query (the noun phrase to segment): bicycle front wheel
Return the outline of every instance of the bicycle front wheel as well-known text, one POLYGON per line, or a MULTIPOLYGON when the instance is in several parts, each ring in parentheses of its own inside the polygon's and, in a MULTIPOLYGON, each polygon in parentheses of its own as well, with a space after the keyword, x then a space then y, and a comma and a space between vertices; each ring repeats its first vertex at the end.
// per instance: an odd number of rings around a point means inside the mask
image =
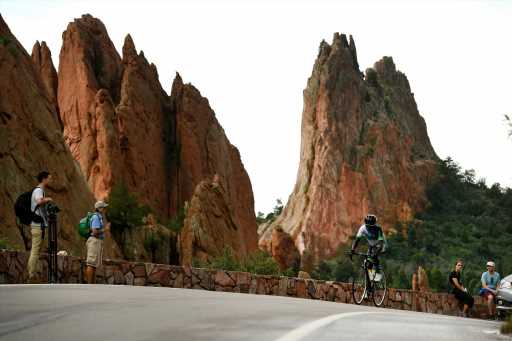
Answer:
POLYGON ((362 267, 354 276, 352 280, 352 295, 353 299, 356 304, 361 304, 367 295, 366 274, 364 267, 362 267))
POLYGON ((373 286, 372 295, 374 305, 378 307, 382 305, 384 301, 387 294, 387 289, 386 278, 385 274, 383 270, 380 270, 378 274, 376 274, 376 275, 372 281, 372 288, 373 286))

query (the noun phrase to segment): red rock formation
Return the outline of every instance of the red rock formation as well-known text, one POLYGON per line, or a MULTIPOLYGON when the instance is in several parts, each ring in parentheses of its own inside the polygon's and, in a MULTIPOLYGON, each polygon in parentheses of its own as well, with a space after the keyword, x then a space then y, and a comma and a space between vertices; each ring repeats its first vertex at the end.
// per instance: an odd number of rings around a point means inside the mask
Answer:
POLYGON ((118 95, 121 81, 122 69, 121 59, 109 37, 103 23, 89 15, 85 15, 69 24, 63 35, 63 42, 60 54, 58 81, 58 101, 60 113, 64 128, 64 138, 70 149, 74 158, 79 162, 81 169, 93 191, 98 198, 103 197, 105 193, 94 188, 96 180, 93 175, 100 173, 97 168, 97 159, 98 151, 96 139, 96 127, 95 116, 89 112, 91 104, 95 102, 96 95, 100 89, 105 89, 113 98, 115 103, 118 95))
POLYGON ((118 115, 120 148, 123 158, 124 182, 138 197, 141 201, 151 207, 161 216, 168 216, 170 207, 169 188, 170 165, 167 158, 168 138, 168 131, 171 125, 170 100, 166 93, 162 89, 155 66, 148 63, 142 51, 137 55, 131 36, 127 35, 123 48, 123 64, 124 68, 121 86, 120 101, 116 109, 118 115))
POLYGON ((180 246, 181 264, 191 266, 194 259, 204 262, 208 262, 214 257, 220 255, 225 247, 230 247, 238 258, 242 258, 248 255, 248 251, 255 251, 255 245, 249 245, 242 230, 242 227, 235 222, 234 212, 229 202, 228 194, 221 182, 213 181, 201 181, 197 186, 189 204, 186 207, 186 216, 183 229, 180 235, 180 246))
POLYGON ((197 185, 204 179, 212 179, 215 174, 225 189, 226 195, 225 202, 231 212, 225 223, 229 225, 231 218, 236 227, 240 238, 240 256, 257 249, 257 239, 253 195, 249 178, 242 164, 237 149, 230 144, 207 101, 193 86, 183 84, 179 75, 174 82, 171 98, 162 89, 155 66, 147 61, 142 52, 137 54, 132 38, 128 35, 124 42, 122 60, 118 55, 102 23, 88 14, 69 24, 63 35, 63 45, 60 55, 58 96, 66 141, 97 198, 106 198, 114 184, 123 182, 130 192, 134 193, 140 202, 149 206, 161 218, 166 219, 177 214, 191 198, 197 185))
MULTIPOLYGON (((242 164, 238 150, 229 142, 206 98, 202 97, 198 90, 189 84, 184 84, 178 74, 174 80, 171 96, 171 101, 176 121, 176 130, 177 152, 179 160, 174 178, 172 198, 173 202, 181 205, 192 197, 193 191, 197 194, 197 187, 200 179, 211 179, 225 190, 224 200, 231 213, 222 225, 229 226, 233 223, 241 239, 239 255, 245 255, 257 249, 257 228, 254 210, 254 200, 250 180, 242 164)), ((188 216, 195 214, 191 211, 188 216)))
MULTIPOLYGON (((8 245, 23 248, 23 241, 15 222, 13 206, 18 195, 32 188, 37 184, 35 177, 42 169, 47 169, 53 174, 53 181, 47 193, 63 209, 59 216, 59 249, 66 249, 76 255, 80 255, 84 240, 79 237, 75 229, 77 222, 93 205, 93 197, 78 169, 69 150, 64 142, 60 127, 55 119, 57 115, 41 75, 35 68, 30 57, 10 31, 0 15, 0 89, 0 213, 0 237, 7 239, 8 245)), ((44 53, 45 57, 38 58, 46 71, 49 64, 48 54, 44 53)), ((27 228, 25 234, 30 235, 27 228)))
POLYGON ((63 44, 60 55, 59 74, 59 102, 66 140, 96 197, 106 198, 114 184, 123 182, 131 192, 135 193, 138 199, 155 210, 159 215, 167 216, 169 208, 169 201, 167 181, 168 166, 165 162, 166 134, 169 103, 169 99, 161 87, 155 67, 147 62, 142 52, 137 54, 132 38, 128 35, 123 46, 123 59, 120 58, 108 36, 106 29, 101 21, 87 14, 69 24, 63 35, 63 44))
POLYGON ((32 54, 32 59, 37 72, 39 72, 41 78, 45 89, 47 93, 47 97, 54 107, 55 117, 56 120, 62 128, 62 123, 58 114, 57 94, 58 82, 57 72, 56 71, 51 57, 51 53, 45 42, 36 41, 33 47, 32 54))
POLYGON ((322 42, 316 62, 304 93, 304 107, 302 125, 301 155, 296 185, 283 212, 276 220, 260 237, 260 246, 268 249, 272 228, 279 225, 292 236, 301 253, 308 252, 317 261, 334 255, 340 244, 346 243, 360 225, 364 216, 369 212, 376 213, 384 229, 389 231, 398 222, 405 222, 426 205, 425 187, 436 173, 436 156, 428 137, 425 122, 418 112, 414 98, 405 75, 396 69, 391 58, 385 57, 368 70, 364 78, 358 67, 355 44, 351 37, 349 43, 344 35, 335 34, 332 45, 322 42))
POLYGON ((292 267, 298 267, 300 264, 300 254, 298 250, 295 245, 293 240, 288 233, 284 232, 280 226, 276 226, 272 231, 271 240, 271 254, 278 264, 279 264, 280 270, 285 270, 292 267))
POLYGON ((423 267, 419 266, 417 270, 418 271, 413 274, 412 281, 412 290, 416 291, 429 292, 430 292, 430 290, 428 278, 427 274, 423 267))

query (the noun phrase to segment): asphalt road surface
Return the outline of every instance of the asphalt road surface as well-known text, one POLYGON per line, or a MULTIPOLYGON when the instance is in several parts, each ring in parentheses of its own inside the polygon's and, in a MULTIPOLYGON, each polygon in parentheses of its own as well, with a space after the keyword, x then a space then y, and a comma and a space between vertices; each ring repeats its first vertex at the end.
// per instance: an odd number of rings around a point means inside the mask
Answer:
POLYGON ((496 322, 345 304, 281 297, 213 292, 197 290, 147 287, 93 285, 0 285, 0 340, 45 341, 69 340, 73 341, 142 340, 272 340, 284 341, 305 340, 412 340, 416 341, 427 340, 512 340, 498 333, 500 324, 496 322))

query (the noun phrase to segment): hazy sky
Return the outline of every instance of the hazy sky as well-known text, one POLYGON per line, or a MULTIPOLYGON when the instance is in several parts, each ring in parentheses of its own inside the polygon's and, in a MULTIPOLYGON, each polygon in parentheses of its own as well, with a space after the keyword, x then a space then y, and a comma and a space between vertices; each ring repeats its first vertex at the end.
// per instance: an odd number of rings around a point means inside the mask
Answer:
POLYGON ((407 75, 421 114, 425 118, 431 141, 440 158, 450 156, 465 169, 475 169, 478 177, 486 178, 488 185, 496 182, 512 187, 512 140, 508 139, 503 114, 512 114, 512 1, 366 1, 349 2, 337 1, 242 1, 109 1, 44 1, 0 0, 0 12, 16 36, 29 52, 36 40, 46 40, 51 50, 57 68, 63 32, 69 22, 85 13, 89 13, 103 21, 119 52, 126 34, 131 33, 138 50, 142 50, 149 61, 157 65, 162 86, 169 93, 176 70, 185 81, 194 84, 209 101, 231 142, 239 148, 243 162, 251 178, 257 211, 269 212, 278 197, 286 201, 294 186, 299 163, 300 129, 303 102, 302 92, 310 75, 321 39, 330 43, 334 32, 353 34, 356 43, 360 68, 364 70, 385 55, 392 56, 398 68, 407 75))

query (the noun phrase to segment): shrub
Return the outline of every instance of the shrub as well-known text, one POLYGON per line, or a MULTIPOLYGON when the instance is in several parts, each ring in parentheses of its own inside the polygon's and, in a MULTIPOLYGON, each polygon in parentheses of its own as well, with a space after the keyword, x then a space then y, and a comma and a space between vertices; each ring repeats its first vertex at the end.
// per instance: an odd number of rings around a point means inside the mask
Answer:
MULTIPOLYGON (((242 260, 237 259, 231 247, 225 247, 220 255, 214 258, 209 262, 205 263, 197 260, 193 261, 193 266, 203 267, 211 269, 220 269, 228 271, 239 271, 262 275, 283 275, 283 273, 279 271, 279 267, 277 263, 267 252, 260 250, 255 251, 242 260)), ((291 274, 295 270, 289 269, 284 272, 291 274)))
POLYGON ((170 218, 165 225, 167 228, 176 233, 179 233, 182 229, 184 225, 184 222, 186 214, 186 207, 187 203, 185 201, 185 206, 181 207, 178 211, 176 215, 170 218))
POLYGON ((244 271, 251 273, 263 275, 280 275, 279 267, 276 261, 266 252, 261 250, 257 250, 249 255, 242 263, 243 265, 244 271))
POLYGON ((210 263, 203 264, 203 266, 212 269, 220 269, 228 271, 243 271, 241 262, 237 259, 231 247, 225 247, 222 252, 219 256, 213 258, 210 263))
POLYGON ((158 248, 163 242, 162 236, 159 233, 155 232, 150 232, 146 234, 144 241, 144 248, 151 256, 151 260, 154 264, 156 261, 156 252, 158 248))
POLYGON ((377 73, 375 69, 370 68, 366 70, 366 80, 370 86, 377 88, 380 87, 378 80, 378 76, 377 73))
POLYGON ((0 239, 0 249, 8 249, 9 247, 9 246, 6 240, 1 238, 0 239))

